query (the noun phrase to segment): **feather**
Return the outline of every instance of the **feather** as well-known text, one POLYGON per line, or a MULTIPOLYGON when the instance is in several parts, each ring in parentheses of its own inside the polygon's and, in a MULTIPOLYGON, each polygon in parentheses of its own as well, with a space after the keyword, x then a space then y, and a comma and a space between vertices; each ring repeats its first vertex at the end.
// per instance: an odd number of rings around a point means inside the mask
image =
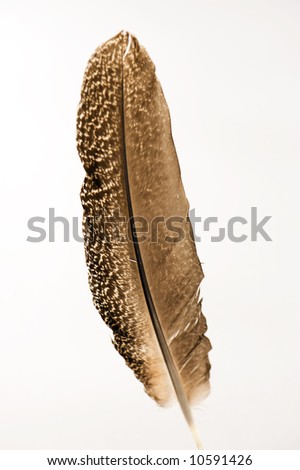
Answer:
POLYGON ((160 405, 165 405, 177 397, 185 417, 199 445, 190 405, 208 393, 210 365, 208 355, 211 345, 205 334, 207 328, 199 297, 199 288, 203 273, 196 251, 191 225, 188 217, 189 207, 181 181, 180 170, 171 132, 169 112, 160 84, 155 76, 155 68, 146 51, 133 36, 126 32, 121 32, 98 48, 90 59, 84 76, 77 120, 77 146, 86 174, 81 193, 83 209, 83 230, 89 282, 94 304, 104 321, 113 330, 113 344, 137 377, 143 384, 146 392, 160 405))

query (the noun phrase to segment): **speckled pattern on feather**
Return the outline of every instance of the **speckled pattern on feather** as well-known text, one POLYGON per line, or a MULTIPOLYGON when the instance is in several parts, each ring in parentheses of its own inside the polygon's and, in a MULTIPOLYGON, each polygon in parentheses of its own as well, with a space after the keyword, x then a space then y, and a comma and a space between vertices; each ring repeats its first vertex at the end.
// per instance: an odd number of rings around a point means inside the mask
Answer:
POLYGON ((155 217, 162 216, 166 218, 176 216, 184 218, 184 239, 178 243, 165 240, 169 232, 163 224, 158 226, 158 242, 154 243, 149 239, 139 245, 149 286, 164 334, 180 376, 187 398, 191 402, 207 392, 210 366, 208 356, 211 345, 205 334, 207 328, 199 299, 199 286, 204 274, 197 256, 188 215, 188 204, 181 181, 179 165, 173 142, 168 108, 155 73, 155 68, 146 51, 132 35, 129 49, 123 57, 129 40, 128 33, 120 33, 97 49, 88 63, 83 82, 77 121, 77 137, 78 151, 86 172, 81 197, 84 211, 83 225, 86 259, 94 304, 105 322, 113 331, 115 347, 138 378, 144 385, 146 392, 160 404, 166 404, 174 394, 173 389, 148 310, 143 289, 134 246, 126 235, 126 228, 121 225, 126 242, 116 238, 113 225, 103 223, 117 213, 129 220, 128 196, 125 181, 127 176, 134 216, 143 216, 150 223, 155 217))

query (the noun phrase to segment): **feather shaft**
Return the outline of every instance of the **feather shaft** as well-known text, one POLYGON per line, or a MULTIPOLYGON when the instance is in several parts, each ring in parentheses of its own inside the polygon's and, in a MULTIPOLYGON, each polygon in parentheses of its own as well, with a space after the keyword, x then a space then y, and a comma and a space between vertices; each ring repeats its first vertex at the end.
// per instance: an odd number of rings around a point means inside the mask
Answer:
MULTIPOLYGON (((139 272, 144 293, 149 313, 158 341, 159 345, 167 367, 176 395, 184 416, 190 428, 197 446, 198 448, 202 448, 198 434, 187 397, 181 382, 180 376, 177 370, 172 357, 155 308, 144 267, 138 239, 135 235, 134 216, 131 199, 128 172, 126 150, 126 138, 124 120, 123 120, 124 170, 124 175, 127 201, 129 212, 130 226, 132 239, 134 240, 134 246, 139 272)), ((125 116, 124 103, 124 89, 122 89, 122 115, 125 116)), ((124 56, 125 57, 130 47, 131 40, 131 36, 129 33, 128 44, 124 56)))

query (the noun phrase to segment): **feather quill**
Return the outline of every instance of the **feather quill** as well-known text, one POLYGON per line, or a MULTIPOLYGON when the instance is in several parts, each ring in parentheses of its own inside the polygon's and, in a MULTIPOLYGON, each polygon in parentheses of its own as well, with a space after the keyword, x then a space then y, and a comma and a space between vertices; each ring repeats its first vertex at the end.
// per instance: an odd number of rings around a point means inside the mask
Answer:
POLYGON ((181 181, 179 165, 172 137, 169 111, 151 59, 135 37, 126 32, 121 32, 98 48, 89 61, 84 77, 77 119, 77 147, 86 172, 81 194, 83 209, 83 230, 89 281, 94 303, 104 321, 113 331, 113 344, 142 383, 148 395, 161 405, 166 405, 176 396, 199 448, 200 443, 189 406, 206 395, 209 389, 209 374, 210 366, 208 355, 211 345, 205 334, 207 328, 199 297, 199 286, 204 274, 196 253, 191 225, 188 216, 189 207, 181 181))

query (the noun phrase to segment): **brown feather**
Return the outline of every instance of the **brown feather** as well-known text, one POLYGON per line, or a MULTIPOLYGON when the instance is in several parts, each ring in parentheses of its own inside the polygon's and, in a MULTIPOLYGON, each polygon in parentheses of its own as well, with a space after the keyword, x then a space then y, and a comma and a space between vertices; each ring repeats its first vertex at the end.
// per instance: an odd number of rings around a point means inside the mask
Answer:
POLYGON ((155 73, 155 68, 145 49, 128 33, 120 33, 97 49, 89 61, 84 77, 77 122, 77 136, 78 150, 86 172, 81 194, 84 213, 83 226, 86 258, 94 304, 105 322, 113 330, 115 347, 144 386, 147 393, 162 406, 170 401, 175 392, 188 422, 193 427, 189 404, 207 393, 210 367, 208 353, 211 347, 205 333, 207 328, 199 299, 199 287, 203 274, 196 252, 191 226, 188 217, 189 208, 180 177, 180 170, 172 137, 168 108, 155 73), (144 240, 137 233, 140 221, 150 230, 144 240), (174 236, 174 226, 181 227, 180 238, 174 236), (116 216, 125 218, 123 222, 116 221, 116 216))

